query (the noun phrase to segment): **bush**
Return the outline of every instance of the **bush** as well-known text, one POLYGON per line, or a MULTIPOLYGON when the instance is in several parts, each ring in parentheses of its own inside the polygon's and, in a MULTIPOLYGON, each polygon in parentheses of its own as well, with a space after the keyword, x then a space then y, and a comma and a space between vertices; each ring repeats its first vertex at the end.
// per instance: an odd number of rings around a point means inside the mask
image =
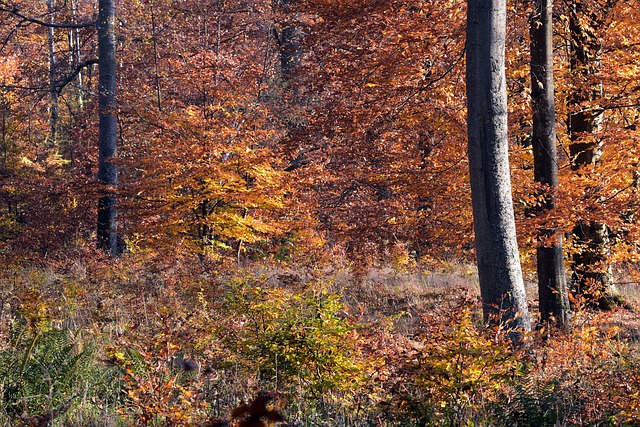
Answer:
POLYGON ((485 330, 475 319, 475 304, 467 297, 462 297, 458 301, 431 314, 424 320, 426 331, 421 342, 405 350, 405 359, 406 371, 396 378, 388 388, 394 391, 391 402, 386 403, 389 412, 402 426, 449 426, 492 425, 491 406, 498 398, 501 391, 508 387, 519 366, 519 352, 513 349, 506 330, 485 330))
POLYGON ((242 281, 233 285, 233 289, 226 295, 225 310, 233 314, 226 328, 225 343, 231 351, 231 361, 258 375, 261 386, 291 395, 296 394, 298 399, 317 399, 331 392, 341 391, 346 394, 355 392, 363 380, 364 363, 360 354, 360 339, 356 328, 349 320, 339 295, 331 293, 322 285, 312 284, 301 290, 263 288, 253 281, 242 281))

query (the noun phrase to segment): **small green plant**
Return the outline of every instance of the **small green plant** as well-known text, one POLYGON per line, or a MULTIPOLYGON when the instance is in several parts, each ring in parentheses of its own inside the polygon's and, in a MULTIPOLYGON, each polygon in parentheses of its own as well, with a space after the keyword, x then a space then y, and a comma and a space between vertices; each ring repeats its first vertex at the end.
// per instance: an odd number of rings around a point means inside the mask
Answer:
POLYGON ((39 420, 39 422, 52 422, 57 419, 65 419, 75 412, 89 413, 100 406, 104 407, 116 400, 119 388, 116 371, 99 366, 95 358, 95 346, 74 338, 70 331, 57 329, 33 330, 23 325, 14 327, 11 346, 0 354, 0 415, 7 420, 39 420))
POLYGON ((262 386, 284 392, 295 390, 306 398, 317 399, 332 391, 355 391, 363 378, 364 364, 360 355, 358 334, 354 326, 349 320, 339 295, 328 292, 322 285, 308 285, 305 289, 296 291, 278 288, 271 290, 246 281, 236 285, 226 296, 226 310, 234 315, 227 328, 226 343, 236 363, 240 362, 248 369, 258 373, 262 386))
POLYGON ((511 398, 499 405, 498 416, 501 425, 507 425, 521 427, 554 427, 561 424, 563 419, 560 389, 560 380, 556 379, 541 381, 537 379, 524 368, 519 372, 514 381, 511 398))

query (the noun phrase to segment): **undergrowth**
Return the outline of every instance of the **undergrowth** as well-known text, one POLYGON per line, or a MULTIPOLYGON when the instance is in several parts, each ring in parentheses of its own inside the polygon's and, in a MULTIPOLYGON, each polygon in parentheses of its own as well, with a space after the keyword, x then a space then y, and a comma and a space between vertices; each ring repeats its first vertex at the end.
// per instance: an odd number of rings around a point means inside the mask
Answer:
POLYGON ((562 426, 601 425, 628 426, 640 424, 640 361, 637 346, 608 314, 576 313, 572 332, 531 333, 524 347, 513 349, 504 330, 483 328, 473 277, 463 272, 456 280, 449 269, 446 274, 393 272, 387 279, 380 272, 352 282, 344 272, 254 269, 226 274, 177 265, 164 269, 133 262, 112 268, 99 262, 78 268, 4 270, 0 293, 3 314, 0 320, 0 420, 1 425, 102 426, 220 426, 242 402, 249 402, 261 390, 271 390, 274 405, 291 426, 417 426, 562 426), (455 286, 437 282, 438 277, 454 280, 455 286))
POLYGON ((118 374, 115 370, 104 366, 97 360, 95 344, 73 336, 71 331, 52 328, 30 329, 23 321, 12 327, 9 346, 0 353, 0 418, 9 425, 11 420, 20 420, 26 424, 47 425, 57 423, 68 425, 88 425, 99 420, 100 425, 108 425, 104 422, 110 417, 104 411, 114 411, 119 404, 119 394, 120 382, 118 374))

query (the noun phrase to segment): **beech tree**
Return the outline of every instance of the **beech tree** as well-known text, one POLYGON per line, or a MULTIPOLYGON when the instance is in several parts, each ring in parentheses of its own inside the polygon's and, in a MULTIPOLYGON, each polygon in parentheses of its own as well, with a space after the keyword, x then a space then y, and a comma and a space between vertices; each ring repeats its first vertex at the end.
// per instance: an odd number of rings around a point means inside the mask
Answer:
POLYGON ((256 2, 248 5, 241 2, 207 3, 192 1, 186 3, 157 3, 153 18, 143 3, 125 11, 135 17, 136 27, 123 28, 119 35, 128 49, 122 51, 123 70, 137 70, 126 76, 129 85, 120 89, 119 99, 125 143, 122 148, 122 188, 119 193, 126 215, 128 231, 137 238, 137 245, 172 251, 178 246, 214 259, 226 254, 240 255, 264 248, 272 238, 275 242, 288 230, 287 218, 283 218, 289 194, 281 159, 273 148, 284 138, 285 128, 271 111, 273 102, 279 101, 275 90, 281 57, 273 34, 274 12, 271 1, 256 2), (140 33, 155 35, 155 43, 141 43, 140 33), (158 81, 162 87, 162 97, 157 96, 158 81))
MULTIPOLYGON (((579 173, 581 169, 598 162, 602 154, 602 141, 596 134, 600 129, 604 111, 601 104, 603 95, 603 84, 597 77, 601 68, 602 46, 599 34, 604 24, 604 18, 615 2, 614 0, 598 1, 591 5, 581 0, 574 0, 569 3, 570 69, 574 91, 569 96, 570 111, 568 117, 568 132, 570 139, 571 168, 579 173)), ((607 260, 610 249, 610 230, 607 224, 601 220, 583 219, 572 229, 577 249, 573 257, 573 285, 576 292, 587 295, 602 307, 610 306, 617 291, 613 282, 611 267, 607 260)))
POLYGON ((115 23, 115 0, 100 0, 97 25, 98 35, 98 58, 99 76, 98 93, 99 115, 99 134, 98 147, 99 151, 98 168, 98 180, 102 187, 98 206, 97 229, 98 245, 114 256, 118 254, 117 223, 117 201, 118 171, 114 160, 117 149, 116 89, 115 23))
POLYGON ((529 317, 516 237, 508 155, 507 102, 505 68, 506 0, 469 0, 467 14, 467 63, 466 67, 468 118, 468 150, 476 251, 479 277, 485 322, 492 324, 503 324, 516 333, 530 329, 529 317))
MULTIPOLYGON (((552 0, 535 0, 533 12, 530 19, 531 60, 530 58, 531 92, 533 115, 533 130, 532 141, 534 160, 534 181, 540 185, 541 203, 534 209, 537 215, 556 208, 556 194, 558 186, 558 159, 556 145, 555 103, 554 98, 552 0)), ((553 316, 559 324, 565 324, 568 319, 568 302, 562 245, 562 236, 554 224, 539 229, 539 241, 536 249, 540 312, 543 321, 549 321, 553 316)))
MULTIPOLYGON (((50 103, 50 145, 55 146, 57 143, 57 131, 59 116, 58 93, 58 89, 56 85, 56 63, 55 36, 54 27, 48 27, 48 37, 47 41, 49 54, 49 81, 50 103)), ((47 12, 49 15, 50 23, 54 23, 55 14, 54 9, 53 0, 47 0, 47 12)))
MULTIPOLYGON (((298 96, 300 92, 299 81, 296 77, 301 65, 302 45, 302 31, 296 26, 295 12, 296 4, 295 0, 279 0, 275 9, 278 20, 274 29, 274 35, 279 49, 280 81, 282 88, 282 109, 280 113, 287 131, 287 136, 278 144, 287 151, 299 151, 298 142, 304 130, 303 119, 301 115, 301 101, 298 96)), ((285 170, 290 172, 309 162, 300 151, 285 170)))
POLYGON ((461 254, 471 250, 472 222, 467 178, 463 73, 465 16, 464 1, 448 0, 437 5, 422 2, 320 1, 299 0, 296 8, 299 12, 299 27, 304 35, 304 57, 297 76, 304 105, 305 129, 293 154, 292 167, 296 167, 298 182, 318 220, 317 228, 328 236, 328 244, 337 246, 359 265, 376 262, 390 256, 401 264, 430 259, 433 253, 461 254), (458 178, 459 186, 446 184, 458 178))

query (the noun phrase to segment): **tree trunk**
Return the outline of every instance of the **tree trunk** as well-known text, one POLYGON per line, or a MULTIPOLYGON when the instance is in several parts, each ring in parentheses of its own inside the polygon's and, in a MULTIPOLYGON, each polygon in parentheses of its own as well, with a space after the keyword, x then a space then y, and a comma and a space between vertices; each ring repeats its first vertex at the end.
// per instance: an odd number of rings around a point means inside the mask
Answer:
POLYGON ((518 339, 522 332, 530 329, 530 324, 516 238, 508 156, 507 107, 505 60, 506 0, 469 0, 467 16, 467 58, 468 148, 476 249, 483 310, 485 322, 504 325, 512 331, 512 337, 518 339))
MULTIPOLYGON (((556 193, 558 186, 558 164, 556 144, 553 65, 552 20, 552 0, 535 0, 535 9, 531 16, 530 28, 531 50, 530 70, 531 74, 533 118, 533 132, 532 143, 534 155, 534 181, 540 185, 543 192, 543 203, 535 209, 540 213, 556 209, 556 193)), ((538 230, 539 240, 537 250, 537 267, 541 320, 545 322, 554 319, 560 325, 567 324, 569 303, 567 294, 561 235, 555 226, 548 226, 538 230)))
MULTIPOLYGON (((280 38, 280 58, 282 78, 285 83, 290 83, 293 77, 296 73, 301 63, 301 43, 302 35, 300 30, 294 25, 287 21, 283 26, 280 38)), ((295 0, 279 0, 284 14, 292 14, 295 4, 295 0)))
MULTIPOLYGON (((603 17, 611 6, 608 2, 600 11, 597 5, 590 5, 581 0, 573 0, 569 5, 570 59, 570 68, 575 89, 569 99, 568 131, 570 139, 569 149, 572 169, 576 170, 597 162, 601 155, 601 146, 594 135, 600 128, 602 113, 598 101, 602 96, 602 83, 592 78, 600 71, 602 46, 597 33, 602 29, 604 22, 603 17)), ((611 267, 607 263, 608 247, 610 239, 610 232, 608 227, 600 221, 584 221, 575 226, 573 236, 577 251, 573 257, 572 264, 573 287, 575 292, 585 296, 589 303, 595 303, 607 309, 617 297, 618 293, 613 282, 611 267)))
MULTIPOLYGON (((50 27, 46 30, 48 31, 49 70, 50 118, 50 126, 49 147, 57 147, 57 132, 59 117, 59 112, 58 91, 56 85, 56 67, 55 36, 54 27, 50 27)), ((52 23, 55 21, 53 0, 47 0, 47 12, 49 15, 49 22, 52 23)))
POLYGON ((597 74, 600 68, 601 60, 601 43, 596 33, 602 22, 597 18, 596 13, 588 10, 581 0, 574 0, 569 5, 570 61, 570 68, 575 89, 569 98, 570 111, 568 119, 568 130, 571 142, 569 146, 572 169, 576 170, 583 166, 597 162, 601 154, 601 147, 592 135, 599 130, 601 119, 601 113, 596 102, 602 97, 602 82, 593 81, 591 76, 597 74))
MULTIPOLYGON (((80 62, 81 38, 79 29, 73 28, 69 30, 68 36, 70 49, 69 50, 69 63, 76 67, 80 62)), ((84 79, 83 72, 81 69, 76 77, 77 86, 74 91, 78 108, 84 106, 84 90, 83 85, 84 79)), ((75 19, 77 7, 77 0, 70 0, 72 18, 73 17, 75 19)))
POLYGON ((99 198, 97 228, 98 246, 114 256, 118 254, 117 231, 117 200, 118 172, 114 159, 117 153, 116 89, 115 31, 114 27, 115 15, 115 0, 99 0, 99 8, 97 26, 98 33, 99 75, 99 92, 98 96, 99 110, 99 160, 98 180, 101 185, 102 196, 99 198))
POLYGON ((280 144, 280 148, 286 153, 295 153, 296 157, 291 160, 285 171, 291 172, 310 163, 307 157, 308 147, 302 147, 301 141, 305 132, 306 123, 303 110, 303 102, 300 98, 300 80, 296 78, 301 65, 302 47, 302 32, 295 24, 295 12, 296 0, 279 0, 279 7, 282 29, 278 39, 279 47, 280 65, 283 93, 283 104, 284 110, 282 116, 284 124, 287 129, 287 134, 280 144))

